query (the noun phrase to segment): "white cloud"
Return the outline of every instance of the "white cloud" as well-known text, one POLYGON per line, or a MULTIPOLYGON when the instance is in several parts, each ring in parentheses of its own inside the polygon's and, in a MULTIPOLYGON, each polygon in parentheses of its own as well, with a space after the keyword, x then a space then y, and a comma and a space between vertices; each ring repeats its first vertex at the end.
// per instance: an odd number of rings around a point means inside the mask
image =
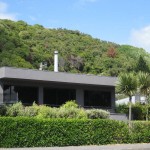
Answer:
POLYGON ((136 29, 132 30, 131 34, 130 41, 132 45, 137 46, 143 48, 148 52, 150 52, 150 26, 145 26, 147 27, 144 27, 138 30, 136 29))
POLYGON ((6 3, 2 2, 0 2, 0 19, 5 19, 16 20, 16 14, 12 13, 9 13, 8 10, 8 5, 6 3))

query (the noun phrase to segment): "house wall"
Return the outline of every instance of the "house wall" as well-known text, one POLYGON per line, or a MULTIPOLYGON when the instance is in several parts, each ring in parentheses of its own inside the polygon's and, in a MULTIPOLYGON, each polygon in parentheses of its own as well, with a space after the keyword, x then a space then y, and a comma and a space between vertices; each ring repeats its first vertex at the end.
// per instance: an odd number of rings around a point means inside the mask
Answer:
POLYGON ((90 85, 77 84, 73 84, 54 82, 36 82, 31 80, 27 80, 9 79, 2 79, 0 83, 0 102, 3 103, 3 85, 10 85, 21 86, 25 86, 38 87, 38 103, 40 104, 44 104, 44 88, 46 87, 50 88, 71 89, 75 89, 76 91, 76 100, 79 105, 83 107, 84 107, 84 91, 88 90, 95 91, 107 91, 111 93, 111 108, 109 109, 114 109, 115 105, 115 87, 110 86, 106 86, 90 85))
POLYGON ((3 85, 1 81, 0 83, 0 104, 4 103, 3 102, 3 85))

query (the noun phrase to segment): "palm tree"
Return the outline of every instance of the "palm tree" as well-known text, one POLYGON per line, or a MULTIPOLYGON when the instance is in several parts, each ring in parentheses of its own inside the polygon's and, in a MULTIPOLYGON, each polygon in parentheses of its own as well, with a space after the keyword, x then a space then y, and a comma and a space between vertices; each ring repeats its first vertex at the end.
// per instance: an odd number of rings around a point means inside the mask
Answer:
POLYGON ((135 73, 123 73, 125 74, 120 74, 118 78, 118 80, 116 84, 116 89, 118 93, 123 94, 124 94, 129 97, 129 128, 131 128, 131 119, 132 115, 131 117, 132 112, 131 108, 132 104, 132 96, 135 95, 135 94, 137 90, 137 79, 134 74, 135 73))
POLYGON ((142 93, 145 97, 147 109, 146 107, 147 110, 146 115, 146 120, 148 120, 148 115, 149 109, 148 108, 150 93, 150 74, 145 72, 139 72, 138 77, 138 84, 141 95, 142 93))

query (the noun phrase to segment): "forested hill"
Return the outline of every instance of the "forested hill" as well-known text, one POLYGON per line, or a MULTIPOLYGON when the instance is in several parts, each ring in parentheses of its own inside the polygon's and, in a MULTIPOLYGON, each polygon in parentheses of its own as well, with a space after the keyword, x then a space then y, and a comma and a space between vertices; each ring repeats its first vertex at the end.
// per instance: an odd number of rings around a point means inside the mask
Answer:
POLYGON ((113 43, 92 38, 90 35, 84 34, 78 31, 73 31, 65 29, 47 29, 40 25, 36 25, 32 26, 22 21, 15 22, 8 20, 0 20, 0 66, 10 66, 28 68, 33 68, 38 69, 40 62, 47 62, 47 66, 46 70, 53 70, 53 56, 54 50, 59 50, 59 71, 68 72, 80 73, 93 74, 103 75, 116 76, 121 72, 125 72, 136 71, 142 70, 149 71, 150 65, 150 54, 146 53, 145 50, 137 48, 132 46, 126 45, 120 45, 113 43))

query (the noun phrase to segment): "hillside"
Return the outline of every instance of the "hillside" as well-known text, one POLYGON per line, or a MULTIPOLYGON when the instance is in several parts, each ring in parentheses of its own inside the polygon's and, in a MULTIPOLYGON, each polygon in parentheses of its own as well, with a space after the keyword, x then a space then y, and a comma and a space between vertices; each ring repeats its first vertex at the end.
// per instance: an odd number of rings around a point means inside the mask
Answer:
POLYGON ((15 22, 8 20, 0 20, 0 66, 10 66, 26 68, 33 68, 38 69, 40 62, 47 62, 47 70, 53 70, 53 54, 54 50, 59 50, 59 71, 68 72, 73 72, 91 74, 106 75, 113 76, 117 76, 121 72, 138 71, 142 69, 146 69, 146 71, 149 71, 150 65, 150 54, 146 53, 144 49, 140 49, 132 46, 126 45, 120 45, 113 43, 92 38, 90 35, 84 34, 78 31, 73 31, 65 29, 47 29, 40 25, 36 25, 32 26, 22 21, 15 22))

